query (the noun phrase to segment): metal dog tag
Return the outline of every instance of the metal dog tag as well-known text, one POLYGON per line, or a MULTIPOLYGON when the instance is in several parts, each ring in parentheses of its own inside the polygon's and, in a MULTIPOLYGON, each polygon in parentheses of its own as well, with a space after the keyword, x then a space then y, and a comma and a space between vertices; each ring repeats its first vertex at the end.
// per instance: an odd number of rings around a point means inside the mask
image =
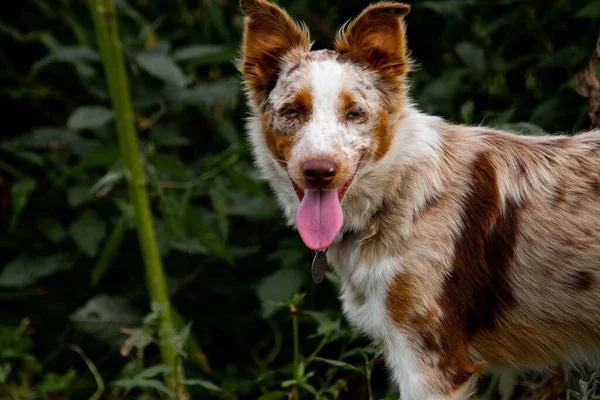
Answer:
POLYGON ((311 271, 313 280, 315 284, 321 283, 325 276, 327 269, 327 263, 326 250, 324 251, 316 251, 316 253, 312 263, 312 267, 311 271))

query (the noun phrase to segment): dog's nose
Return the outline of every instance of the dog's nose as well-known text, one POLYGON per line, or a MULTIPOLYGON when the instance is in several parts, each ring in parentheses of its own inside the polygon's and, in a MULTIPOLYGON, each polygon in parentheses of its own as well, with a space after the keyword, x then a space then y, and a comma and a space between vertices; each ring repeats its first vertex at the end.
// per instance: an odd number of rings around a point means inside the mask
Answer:
POLYGON ((317 187, 320 188, 332 182, 335 176, 337 168, 335 163, 329 160, 322 159, 308 160, 302 165, 303 173, 305 178, 308 183, 317 187))

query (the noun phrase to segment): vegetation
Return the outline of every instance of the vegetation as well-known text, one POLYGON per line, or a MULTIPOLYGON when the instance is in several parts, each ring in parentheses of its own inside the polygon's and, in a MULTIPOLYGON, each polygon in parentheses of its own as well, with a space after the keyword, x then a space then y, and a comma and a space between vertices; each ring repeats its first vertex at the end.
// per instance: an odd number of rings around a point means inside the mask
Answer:
MULTIPOLYGON (((240 399, 395 399, 378 349, 346 327, 337 298, 338 279, 331 271, 319 287, 310 280, 311 253, 283 220, 267 187, 255 172, 243 131, 245 108, 239 77, 231 60, 237 56, 242 22, 236 0, 170 1, 126 0, 30 0, 19 7, 5 8, 0 19, 0 93, 3 127, 0 146, 0 399, 153 399, 174 397, 240 399), (160 261, 146 257, 153 234, 139 229, 145 203, 150 207, 160 261), (134 119, 127 119, 128 105, 117 99, 127 95, 129 86, 134 119), (121 39, 110 44, 99 25, 110 27, 104 33, 121 39), (167 299, 159 293, 162 268, 167 299), (125 75, 119 76, 119 55, 123 55, 125 75), (135 154, 135 130, 138 137, 140 163, 135 154), (91 18, 99 4, 105 14, 91 18)), ((588 127, 587 100, 576 92, 576 74, 586 66, 596 43, 600 19, 600 0, 493 0, 428 0, 415 3, 407 19, 409 45, 419 66, 411 75, 411 94, 422 109, 457 122, 492 125, 529 134, 578 131, 588 127)), ((539 393, 561 392, 560 398, 598 399, 597 376, 579 370, 567 385, 556 388, 534 376, 488 375, 480 384, 484 398, 522 398, 533 388, 539 393)), ((281 4, 311 28, 316 48, 329 47, 336 29, 368 3, 356 0, 281 0, 281 4)))

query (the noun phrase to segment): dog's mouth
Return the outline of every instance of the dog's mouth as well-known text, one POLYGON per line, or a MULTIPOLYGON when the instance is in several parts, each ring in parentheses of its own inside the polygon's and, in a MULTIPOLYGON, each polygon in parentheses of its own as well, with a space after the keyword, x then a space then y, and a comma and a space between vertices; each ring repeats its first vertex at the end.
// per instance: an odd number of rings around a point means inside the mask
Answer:
POLYGON ((343 213, 341 207, 341 202, 348 189, 353 181, 359 167, 358 165, 350 178, 343 184, 339 187, 328 190, 322 190, 302 189, 290 178, 291 182, 300 202, 296 216, 296 224, 301 237, 306 246, 314 250, 322 250, 327 248, 332 244, 343 225, 343 213))

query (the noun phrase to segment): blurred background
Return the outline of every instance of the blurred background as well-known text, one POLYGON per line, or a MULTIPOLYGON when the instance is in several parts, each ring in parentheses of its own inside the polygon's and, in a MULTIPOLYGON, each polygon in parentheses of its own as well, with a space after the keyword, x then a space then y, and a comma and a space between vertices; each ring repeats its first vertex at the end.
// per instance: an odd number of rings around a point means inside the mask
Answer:
MULTIPOLYGON (((296 232, 286 226, 268 188, 254 169, 243 130, 246 111, 240 79, 232 61, 238 55, 242 20, 236 0, 115 0, 150 200, 178 334, 190 398, 244 399, 397 399, 377 349, 349 330, 340 313, 337 278, 332 274, 318 287, 310 279, 311 252, 305 248, 296 232)), ((0 18, 0 113, 3 124, 0 145, 0 399, 159 399, 171 396, 161 380, 161 361, 156 342, 156 311, 151 308, 107 87, 90 12, 85 2, 74 0, 26 0, 13 7, 3 6, 0 18)), ((585 68, 597 42, 600 17, 600 0, 417 0, 406 18, 409 48, 419 67, 410 74, 412 96, 421 109, 457 123, 484 124, 534 135, 557 131, 570 133, 588 128, 587 100, 576 93, 576 73, 585 68)), ((579 370, 565 389, 560 380, 534 376, 486 375, 479 389, 485 398, 561 398, 593 399, 594 376, 579 370)), ((337 28, 369 3, 356 0, 281 0, 279 4, 309 25, 316 48, 330 47, 337 28)))

